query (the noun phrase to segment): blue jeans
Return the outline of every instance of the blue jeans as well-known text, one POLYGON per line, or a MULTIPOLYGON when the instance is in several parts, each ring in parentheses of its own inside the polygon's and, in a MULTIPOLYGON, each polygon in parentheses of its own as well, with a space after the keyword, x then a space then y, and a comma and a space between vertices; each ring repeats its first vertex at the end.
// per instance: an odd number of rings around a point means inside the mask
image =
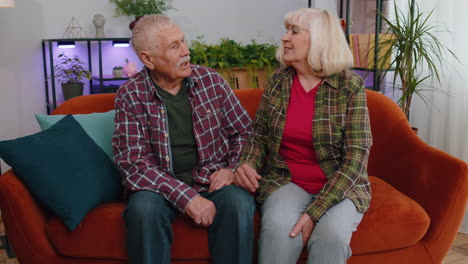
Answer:
MULTIPOLYGON (((303 248, 302 233, 293 238, 288 235, 307 207, 313 200, 315 196, 308 193, 294 183, 289 183, 270 195, 265 201, 261 209, 262 217, 262 222, 259 243, 259 264, 273 264, 296 263, 300 255, 303 248)), ((345 199, 328 209, 315 226, 306 247, 308 248, 307 264, 345 264, 347 260, 351 255, 350 240, 353 233, 362 219, 363 214, 358 212, 354 204, 349 199, 345 199)))
MULTIPOLYGON (((213 263, 248 264, 252 262, 253 238, 253 218, 255 206, 252 196, 243 189, 230 185, 213 192, 205 192, 200 195, 214 202, 216 208, 216 215, 212 224, 208 228, 208 234, 209 248, 213 263)), ((173 234, 171 225, 179 211, 173 207, 159 194, 149 191, 140 191, 133 194, 129 200, 128 206, 124 213, 127 230, 127 247, 130 264, 149 264, 162 263, 167 264, 171 262, 171 246, 173 234)))

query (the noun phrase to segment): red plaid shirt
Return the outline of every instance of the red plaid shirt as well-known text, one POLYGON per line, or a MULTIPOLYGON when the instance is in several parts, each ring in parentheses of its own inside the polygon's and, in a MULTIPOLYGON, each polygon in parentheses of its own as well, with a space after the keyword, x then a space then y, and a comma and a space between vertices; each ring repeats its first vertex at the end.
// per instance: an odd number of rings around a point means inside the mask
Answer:
POLYGON ((192 75, 188 77, 189 93, 189 98, 192 110, 193 128, 198 150, 199 160, 198 165, 193 169, 194 183, 192 187, 175 178, 173 171, 166 108, 151 79, 147 69, 143 69, 118 89, 115 102, 115 130, 112 141, 115 162, 124 177, 124 184, 129 191, 149 190, 160 194, 178 209, 184 211, 185 206, 202 192, 207 191, 210 183, 209 176, 222 168, 233 169, 237 166, 242 149, 252 131, 250 118, 225 80, 213 70, 202 66, 192 65, 192 75))

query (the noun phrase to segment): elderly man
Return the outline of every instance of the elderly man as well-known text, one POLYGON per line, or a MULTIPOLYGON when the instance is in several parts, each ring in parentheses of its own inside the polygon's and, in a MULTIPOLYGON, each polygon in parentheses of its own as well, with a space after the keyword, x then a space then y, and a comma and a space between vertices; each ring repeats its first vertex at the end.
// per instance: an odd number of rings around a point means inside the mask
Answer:
POLYGON ((114 160, 123 175, 126 188, 130 197, 124 216, 127 225, 129 262, 133 264, 156 263, 170 263, 172 232, 171 224, 179 212, 188 216, 195 224, 208 228, 209 247, 213 263, 252 263, 254 201, 248 192, 231 184, 233 180, 233 171, 237 165, 241 151, 249 135, 252 131, 250 118, 224 79, 212 69, 190 64, 189 51, 181 30, 169 17, 162 15, 149 15, 140 19, 133 30, 132 43, 134 49, 145 67, 118 89, 115 104, 115 132, 113 138, 114 160))

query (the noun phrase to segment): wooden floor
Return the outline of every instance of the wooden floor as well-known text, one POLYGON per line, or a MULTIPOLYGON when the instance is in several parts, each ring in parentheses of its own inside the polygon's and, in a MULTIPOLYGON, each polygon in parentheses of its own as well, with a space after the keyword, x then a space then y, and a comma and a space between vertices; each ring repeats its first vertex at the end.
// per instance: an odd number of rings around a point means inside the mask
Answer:
MULTIPOLYGON (((452 247, 448 253, 446 257, 442 263, 445 264, 468 264, 468 234, 459 233, 452 247)), ((20 264, 15 258, 8 258, 7 254, 6 254, 5 250, 0 250, 0 264, 20 264)), ((4 234, 4 229, 3 224, 0 224, 0 236, 4 234)), ((0 220, 1 222, 1 215, 0 220)))
POLYGON ((443 264, 468 264, 468 234, 459 233, 454 243, 448 253, 443 262, 443 264))

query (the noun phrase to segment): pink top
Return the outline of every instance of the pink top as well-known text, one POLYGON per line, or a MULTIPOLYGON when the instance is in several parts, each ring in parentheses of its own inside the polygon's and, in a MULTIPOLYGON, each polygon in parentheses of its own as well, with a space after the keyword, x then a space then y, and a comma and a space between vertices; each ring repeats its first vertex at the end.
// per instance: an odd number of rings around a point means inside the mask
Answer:
POLYGON ((316 154, 313 145, 312 131, 313 127, 314 105, 317 88, 321 83, 317 84, 313 89, 306 93, 297 76, 297 74, 293 79, 290 98, 286 116, 286 121, 279 153, 286 163, 292 175, 292 181, 309 193, 318 193, 321 189, 327 180, 317 161, 316 154))

